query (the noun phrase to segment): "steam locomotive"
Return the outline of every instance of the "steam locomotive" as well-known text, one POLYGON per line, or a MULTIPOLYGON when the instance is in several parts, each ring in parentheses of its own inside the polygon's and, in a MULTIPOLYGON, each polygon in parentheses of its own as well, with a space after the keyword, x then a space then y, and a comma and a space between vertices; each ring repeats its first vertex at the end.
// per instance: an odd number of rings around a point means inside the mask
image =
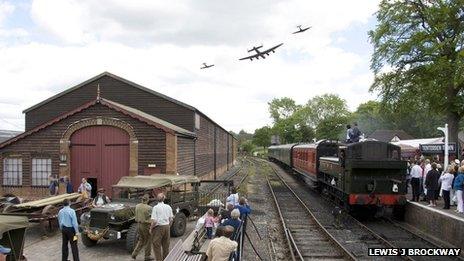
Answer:
POLYGON ((308 184, 319 192, 328 194, 350 212, 375 214, 376 212, 385 208, 392 208, 394 216, 399 219, 403 218, 406 201, 405 192, 405 177, 407 166, 406 161, 401 160, 401 152, 400 147, 389 143, 374 141, 365 141, 347 144, 331 141, 323 140, 318 142, 309 144, 290 144, 271 146, 268 150, 269 160, 278 163, 300 177, 308 184))

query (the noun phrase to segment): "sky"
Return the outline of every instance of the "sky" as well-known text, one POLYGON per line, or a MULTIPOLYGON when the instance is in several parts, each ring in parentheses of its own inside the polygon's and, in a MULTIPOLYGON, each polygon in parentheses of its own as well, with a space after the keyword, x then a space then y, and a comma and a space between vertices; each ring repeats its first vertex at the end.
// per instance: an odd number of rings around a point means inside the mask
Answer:
POLYGON ((0 129, 24 130, 24 110, 62 91, 101 73, 107 71, 196 107, 226 129, 238 132, 242 129, 251 132, 260 127, 272 124, 266 104, 274 98, 289 97, 301 105, 316 95, 330 93, 339 94, 353 111, 361 103, 377 97, 368 91, 374 77, 369 67, 372 50, 367 34, 376 24, 375 15, 379 0, 287 0, 283 1, 267 0, 171 0, 167 1, 155 0, 18 0, 10 1, 0 0, 0 129), (264 60, 242 61, 237 60, 248 55, 247 50, 256 45, 271 47, 280 43, 285 44, 264 60), (298 25, 313 26, 303 34, 291 34, 298 25), (199 70, 203 62, 216 65, 208 70, 199 70))

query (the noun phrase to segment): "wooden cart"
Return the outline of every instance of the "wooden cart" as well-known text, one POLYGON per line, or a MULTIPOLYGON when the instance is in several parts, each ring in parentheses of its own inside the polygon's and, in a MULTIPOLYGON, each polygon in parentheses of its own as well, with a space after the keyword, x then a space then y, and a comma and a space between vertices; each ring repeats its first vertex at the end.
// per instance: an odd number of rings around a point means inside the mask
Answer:
POLYGON ((12 204, 3 208, 2 215, 26 216, 30 222, 40 223, 45 234, 52 231, 55 223, 57 225, 57 218, 59 210, 63 207, 63 202, 65 199, 69 199, 71 208, 75 210, 78 217, 91 206, 91 200, 87 199, 82 199, 81 194, 76 193, 64 194, 50 197, 38 200, 36 200, 19 204, 12 204))

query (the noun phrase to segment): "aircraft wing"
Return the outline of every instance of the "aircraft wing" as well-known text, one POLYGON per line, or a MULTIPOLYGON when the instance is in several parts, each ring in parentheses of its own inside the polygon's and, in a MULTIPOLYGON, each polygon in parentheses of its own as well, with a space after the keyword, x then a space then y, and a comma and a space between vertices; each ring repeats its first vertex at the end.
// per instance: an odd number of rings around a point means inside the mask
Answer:
POLYGON ((273 51, 284 44, 282 43, 278 45, 277 45, 262 52, 263 53, 268 54, 270 52, 275 52, 273 51))
POLYGON ((253 55, 241 58, 238 60, 245 60, 250 59, 250 60, 255 58, 259 58, 260 55, 259 54, 255 54, 253 55))

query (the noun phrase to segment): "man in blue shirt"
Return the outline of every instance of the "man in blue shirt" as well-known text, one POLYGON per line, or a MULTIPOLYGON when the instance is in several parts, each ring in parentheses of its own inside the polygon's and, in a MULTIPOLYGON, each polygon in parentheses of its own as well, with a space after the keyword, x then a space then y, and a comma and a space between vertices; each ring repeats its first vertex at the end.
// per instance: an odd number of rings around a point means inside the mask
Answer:
POLYGON ((61 230, 62 234, 62 261, 67 261, 69 252, 68 247, 68 242, 70 243, 73 257, 73 261, 79 261, 79 257, 77 245, 77 236, 79 232, 78 227, 77 217, 74 209, 70 208, 70 203, 69 199, 65 199, 63 202, 64 207, 59 211, 58 216, 59 226, 61 230))

